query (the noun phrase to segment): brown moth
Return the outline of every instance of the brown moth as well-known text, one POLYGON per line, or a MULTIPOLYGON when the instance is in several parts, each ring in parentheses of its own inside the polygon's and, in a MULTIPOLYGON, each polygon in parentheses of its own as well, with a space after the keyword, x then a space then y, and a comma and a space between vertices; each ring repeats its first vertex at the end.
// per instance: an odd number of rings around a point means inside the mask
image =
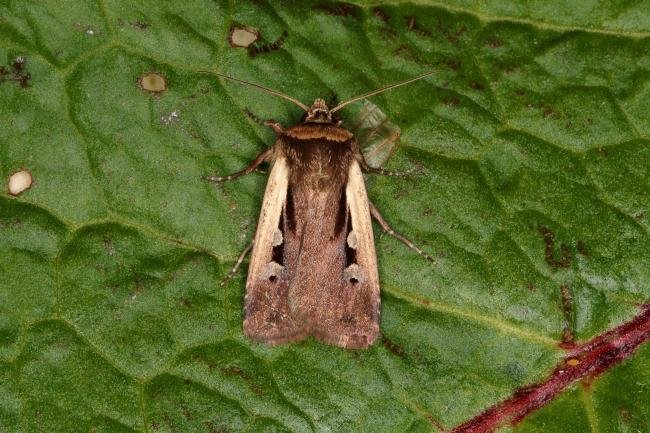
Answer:
MULTIPOLYGON (((226 176, 212 176, 205 179, 215 182, 229 180, 251 173, 263 162, 269 162, 271 167, 254 240, 246 285, 243 331, 250 339, 274 345, 295 341, 311 336, 325 343, 347 348, 366 348, 375 341, 379 333, 380 292, 371 217, 375 217, 384 230, 427 258, 431 258, 402 236, 391 229, 368 198, 362 172, 399 175, 368 165, 352 132, 344 128, 334 114, 348 104, 396 87, 427 77, 434 72, 429 73, 353 98, 330 109, 323 99, 316 99, 310 107, 293 98, 262 86, 216 73, 220 77, 251 86, 293 102, 305 111, 302 123, 286 128, 273 121, 263 122, 274 130, 276 137, 275 145, 263 151, 245 170, 226 176)), ((240 257, 232 274, 248 252, 250 247, 240 257)))

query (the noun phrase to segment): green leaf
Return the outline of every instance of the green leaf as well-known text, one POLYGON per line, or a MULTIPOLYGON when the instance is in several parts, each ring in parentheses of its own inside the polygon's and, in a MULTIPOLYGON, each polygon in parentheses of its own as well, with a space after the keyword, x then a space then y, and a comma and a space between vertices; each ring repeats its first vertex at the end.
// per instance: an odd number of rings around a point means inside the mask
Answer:
MULTIPOLYGON (((650 101, 650 18, 647 2, 507 2, 287 2, 7 1, 0 2, 0 173, 4 184, 14 172, 28 168, 35 182, 15 198, 5 190, 0 197, 0 432, 359 432, 427 432, 454 428, 529 385, 546 379, 569 354, 566 348, 589 340, 634 317, 650 298, 650 101), (349 351, 309 341, 271 348, 246 340, 241 329, 245 269, 224 287, 219 286, 253 235, 266 180, 260 173, 215 187, 200 176, 236 172, 273 141, 273 133, 246 117, 243 110, 290 125, 300 120, 300 109, 284 101, 200 72, 207 68, 277 89, 308 103, 317 97, 345 99, 434 68, 431 78, 372 98, 374 102, 402 132, 401 140, 386 168, 400 170, 418 167, 411 178, 369 178, 369 196, 394 227, 438 260, 434 266, 375 228, 382 294, 382 340, 366 351, 349 351), (230 46, 227 35, 233 26, 247 26, 261 33, 253 51, 230 46), (148 72, 164 77, 166 90, 153 94, 140 88, 138 79, 148 72)), ((573 384, 550 403, 514 424, 501 423, 501 432, 633 432, 650 430, 650 351, 645 344, 610 371, 573 384)), ((360 104, 341 113, 350 124, 360 104)))

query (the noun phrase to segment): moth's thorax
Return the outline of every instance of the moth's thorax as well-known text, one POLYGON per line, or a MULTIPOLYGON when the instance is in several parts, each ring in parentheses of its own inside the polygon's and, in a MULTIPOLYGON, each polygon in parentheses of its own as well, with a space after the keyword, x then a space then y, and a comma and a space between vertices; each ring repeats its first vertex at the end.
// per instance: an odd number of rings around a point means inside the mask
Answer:
POLYGON ((353 134, 346 129, 333 124, 321 123, 304 123, 287 128, 284 132, 284 135, 289 138, 297 140, 308 140, 321 139, 334 142, 343 142, 353 139, 353 134))
POLYGON ((339 189, 344 184, 350 162, 356 155, 357 149, 353 134, 346 129, 330 124, 301 124, 286 129, 279 141, 279 151, 285 155, 290 169, 290 184, 297 185, 313 190, 324 191, 330 188, 339 189))

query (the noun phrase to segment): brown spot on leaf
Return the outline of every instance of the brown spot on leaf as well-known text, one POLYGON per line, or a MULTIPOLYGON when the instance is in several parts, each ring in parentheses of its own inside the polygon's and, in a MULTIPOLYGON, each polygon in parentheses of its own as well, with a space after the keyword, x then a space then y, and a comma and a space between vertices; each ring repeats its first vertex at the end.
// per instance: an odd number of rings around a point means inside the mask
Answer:
POLYGON ((105 237, 102 239, 102 243, 104 247, 104 248, 109 256, 113 256, 116 254, 116 250, 114 246, 111 238, 105 237))
POLYGON ((487 46, 493 49, 499 48, 503 45, 501 40, 500 39, 496 37, 493 37, 487 40, 487 46))
POLYGON ((407 24, 407 28, 408 30, 412 30, 415 28, 416 24, 415 17, 413 16, 408 16, 410 17, 406 17, 407 24))
POLYGON ((377 7, 374 7, 372 11, 374 16, 380 19, 384 22, 387 23, 389 20, 389 16, 381 9, 377 7))
POLYGON ((315 7, 316 10, 320 10, 328 14, 333 16, 346 17, 351 17, 357 19, 359 18, 359 12, 357 6, 347 3, 340 2, 342 3, 322 4, 315 7))
POLYGON ((21 56, 18 56, 12 63, 12 68, 13 68, 15 72, 21 72, 23 69, 26 62, 25 58, 21 56))
POLYGON ((140 30, 144 31, 148 29, 149 25, 148 23, 138 20, 130 22, 130 24, 131 26, 139 30, 140 30))
POLYGON ((544 106, 543 107, 543 114, 544 118, 549 118, 556 119, 560 117, 559 114, 551 107, 546 105, 544 106))
POLYGON ((417 301, 420 304, 425 306, 429 306, 431 305, 431 301, 425 298, 418 298, 417 301))
POLYGON ((631 418, 629 410, 625 409, 621 409, 619 413, 620 415, 621 420, 625 423, 627 423, 629 422, 631 418))
POLYGON ((248 52, 251 57, 255 57, 260 54, 266 53, 280 49, 284 43, 288 34, 286 29, 277 40, 271 43, 265 43, 261 40, 257 41, 248 47, 248 52))
POLYGON ((425 417, 430 424, 439 431, 445 431, 445 427, 444 426, 441 422, 434 418, 434 416, 426 412, 425 417))
POLYGON ((0 84, 6 82, 10 82, 12 81, 16 83, 22 88, 29 87, 29 80, 31 79, 31 75, 25 71, 25 65, 27 61, 24 56, 18 56, 12 61, 11 66, 11 71, 8 67, 0 66, 0 84))
POLYGON ((248 27, 239 27, 235 26, 230 29, 228 37, 228 41, 232 47, 240 47, 247 48, 260 39, 260 33, 255 29, 248 27))
POLYGON ((221 368, 221 370, 225 375, 233 377, 238 377, 245 381, 249 387, 249 389, 257 395, 261 395, 265 393, 254 380, 252 376, 251 376, 242 369, 236 366, 225 368, 221 368))
POLYGON ((460 105, 461 100, 457 97, 452 97, 454 98, 447 98, 442 100, 443 104, 447 105, 445 106, 455 107, 459 105, 460 105))
POLYGON ((470 87, 476 90, 480 91, 484 90, 484 85, 478 82, 474 81, 470 83, 470 87))
POLYGON ((401 358, 405 358, 406 357, 406 353, 404 349, 403 348, 392 341, 387 337, 384 335, 382 335, 382 344, 392 353, 397 356, 401 358))
POLYGON ((455 71, 459 70, 461 66, 460 62, 457 60, 449 59, 444 62, 446 66, 455 71))
POLYGON ((193 418, 191 413, 187 407, 188 406, 182 405, 180 406, 180 410, 185 419, 189 420, 190 422, 193 418))
POLYGON ((179 300, 179 304, 180 304, 184 307, 189 308, 193 308, 193 304, 192 303, 188 298, 184 297, 180 297, 179 300))
POLYGON ((427 37, 431 36, 431 32, 425 29, 421 28, 418 24, 415 16, 409 16, 405 18, 406 22, 407 30, 415 33, 419 36, 423 37, 427 37))
POLYGON ((545 245, 545 260, 550 267, 555 270, 562 268, 568 268, 571 263, 571 255, 569 249, 565 244, 561 244, 561 259, 557 260, 554 255, 555 234, 547 227, 540 225, 538 229, 543 238, 545 245))
POLYGON ((159 73, 155 72, 147 72, 140 76, 138 83, 139 87, 143 90, 151 93, 158 94, 166 90, 167 90, 167 83, 165 77, 159 73))
POLYGON ((588 256, 588 252, 585 244, 582 240, 578 240, 576 247, 578 253, 584 256, 588 256))

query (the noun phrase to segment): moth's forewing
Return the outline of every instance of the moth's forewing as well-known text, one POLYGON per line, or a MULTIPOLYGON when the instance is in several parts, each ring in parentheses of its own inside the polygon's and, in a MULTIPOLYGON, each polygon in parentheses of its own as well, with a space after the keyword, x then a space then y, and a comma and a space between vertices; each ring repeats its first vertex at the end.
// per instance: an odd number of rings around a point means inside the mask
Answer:
POLYGON ((345 191, 347 215, 345 239, 338 247, 346 250, 347 262, 342 271, 323 294, 322 307, 316 310, 319 320, 314 323, 312 333, 316 338, 327 343, 347 348, 366 348, 375 341, 379 332, 380 293, 376 258, 369 205, 362 173, 357 160, 353 159, 350 163, 345 191))
POLYGON ((274 260, 273 252, 282 246, 283 239, 279 236, 281 219, 285 205, 289 178, 289 169, 287 161, 283 154, 276 152, 268 179, 253 246, 246 287, 243 331, 249 338, 269 344, 279 344, 303 338, 306 331, 298 324, 290 313, 287 298, 289 287, 289 274, 283 264, 274 260))

